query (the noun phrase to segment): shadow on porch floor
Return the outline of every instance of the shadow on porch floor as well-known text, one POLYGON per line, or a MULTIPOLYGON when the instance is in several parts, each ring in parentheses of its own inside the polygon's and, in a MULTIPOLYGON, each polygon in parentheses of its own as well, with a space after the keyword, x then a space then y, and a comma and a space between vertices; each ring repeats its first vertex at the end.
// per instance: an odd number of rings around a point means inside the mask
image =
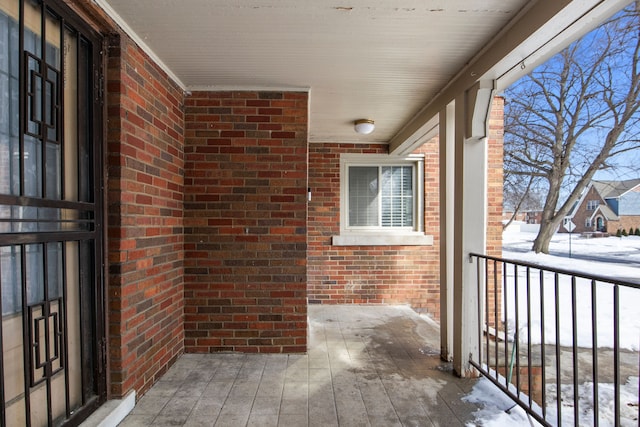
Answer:
POLYGON ((309 350, 307 355, 265 355, 228 353, 184 355, 151 390, 144 395, 120 426, 124 427, 145 426, 294 426, 459 426, 472 421, 477 406, 461 401, 461 397, 470 391, 476 381, 454 377, 449 365, 439 360, 439 329, 406 306, 325 306, 311 305, 309 309, 309 350))

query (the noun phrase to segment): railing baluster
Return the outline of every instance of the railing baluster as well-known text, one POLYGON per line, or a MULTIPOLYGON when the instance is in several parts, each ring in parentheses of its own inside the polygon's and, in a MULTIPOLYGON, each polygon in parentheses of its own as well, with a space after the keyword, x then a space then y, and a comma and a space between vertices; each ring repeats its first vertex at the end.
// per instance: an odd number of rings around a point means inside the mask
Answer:
POLYGON ((504 361, 504 372, 505 386, 508 390, 509 385, 508 372, 509 368, 508 364, 509 358, 508 359, 509 338, 508 333, 509 329, 508 306, 508 281, 507 279, 508 267, 506 262, 503 262, 503 287, 504 315, 505 321, 504 328, 505 332, 504 361))
POLYGON ((571 276, 571 294, 572 328, 572 347, 573 369, 573 383, 574 391, 573 389, 574 403, 574 424, 577 424, 579 419, 579 386, 578 363, 577 330, 577 317, 576 294, 576 276, 571 276))
POLYGON ((542 386, 541 395, 541 405, 543 417, 546 419, 546 354, 545 322, 544 295, 544 270, 540 269, 539 272, 540 294, 540 303, 541 325, 541 388, 542 386))
POLYGON ((482 343, 483 329, 482 318, 482 301, 481 294, 482 296, 481 285, 481 277, 480 273, 481 271, 480 262, 479 258, 476 265, 477 289, 477 296, 478 300, 477 305, 477 313, 478 335, 478 356, 480 365, 483 365, 482 343))
MULTIPOLYGON (((582 306, 578 305, 578 280, 589 279, 591 296, 590 302, 592 333, 592 367, 593 425, 598 427, 601 414, 599 403, 599 370, 604 356, 598 354, 598 310, 597 301, 599 286, 606 284, 613 287, 613 356, 610 360, 614 375, 614 415, 613 425, 619 426, 622 407, 621 397, 620 296, 620 286, 640 292, 640 284, 611 279, 601 276, 576 273, 565 270, 543 267, 534 264, 475 254, 470 254, 471 259, 477 258, 477 277, 479 336, 479 362, 471 358, 470 363, 542 425, 549 426, 547 404, 546 327, 555 317, 555 366, 557 397, 555 402, 557 419, 552 421, 557 425, 562 425, 562 390, 563 376, 561 323, 560 310, 570 315, 571 338, 572 366, 565 366, 565 377, 572 375, 568 383, 573 385, 573 424, 579 425, 581 411, 579 370, 580 366, 578 334, 578 315, 583 315, 582 306), (535 280, 539 280, 540 312, 540 382, 533 372, 534 352, 532 323, 535 286, 535 280), (528 385, 527 390, 522 390, 520 336, 526 326, 528 385), (497 332, 500 324, 499 308, 504 308, 504 381, 500 381, 500 351, 497 332), (496 329, 494 346, 495 356, 495 371, 491 370, 491 338, 488 333, 492 317, 496 329), (546 306, 547 283, 553 287, 553 305, 546 306), (561 297, 562 292, 570 292, 570 312, 566 306, 568 301, 561 297), (500 268, 502 276, 502 295, 498 288, 499 281, 497 275, 500 268), (521 267, 526 268, 526 277, 520 278, 519 273, 521 267), (515 393, 511 387, 512 379, 515 364, 515 393), (513 343, 509 346, 509 330, 513 331, 513 343), (509 317, 510 303, 513 304, 514 317, 509 317), (493 274, 493 293, 490 288, 490 274, 493 274), (482 333, 487 330, 486 344, 482 340, 482 333), (553 274, 553 284, 547 276, 548 271, 553 274), (541 391, 541 402, 533 395, 541 391), (523 278, 527 281, 520 290, 520 283, 523 278), (481 270, 480 262, 484 262, 484 277, 481 270), (522 317, 526 306, 526 325, 522 317), (524 392, 528 392, 528 399, 521 398, 524 392), (530 272, 538 270, 539 278, 530 272), (541 411, 533 408, 540 403, 541 411), (505 300, 501 304, 497 299, 501 297, 505 300), (493 318, 489 309, 494 309, 493 318), (490 297, 495 299, 490 305, 490 297), (555 313, 547 313, 552 308, 555 313), (513 298, 510 289, 513 285, 513 298), (485 349, 487 357, 482 356, 485 349), (488 260, 493 260, 491 267, 488 260)), ((640 357, 638 363, 638 373, 640 373, 640 357)))
POLYGON ((521 389, 520 384, 520 357, 519 334, 519 330, 520 326, 519 321, 519 313, 520 309, 519 302, 519 290, 518 269, 516 264, 514 267, 514 295, 515 299, 514 303, 515 313, 515 326, 514 341, 515 349, 516 377, 516 388, 519 399, 520 397, 520 393, 521 389))
POLYGON ((498 333, 499 329, 498 308, 498 299, 499 295, 498 290, 498 265, 496 260, 493 260, 493 275, 494 297, 494 325, 496 332, 494 343, 495 363, 495 369, 496 373, 498 372, 499 362, 499 345, 498 333))
POLYGON ((485 316, 486 342, 486 363, 488 368, 490 368, 490 338, 489 309, 489 291, 488 287, 489 283, 489 261, 485 259, 484 267, 485 265, 485 277, 484 281, 485 293, 485 302, 484 306, 485 310, 485 316))
POLYGON ((620 371, 619 342, 620 338, 619 333, 619 287, 616 283, 613 288, 614 322, 614 366, 614 393, 615 397, 614 400, 615 426, 618 427, 620 424, 620 371))
POLYGON ((592 314, 591 318, 592 324, 592 362, 593 384, 593 408, 594 414, 593 418, 594 424, 593 422, 594 427, 598 427, 599 423, 599 402, 598 379, 598 358, 597 327, 597 299, 596 295, 597 291, 596 281, 591 279, 591 308, 592 314))
POLYGON ((556 353, 556 386, 557 394, 556 398, 557 418, 558 426, 562 425, 561 393, 561 364, 560 341, 560 318, 559 314, 560 310, 559 297, 559 275, 556 271, 554 275, 555 307, 555 325, 556 343, 555 347, 556 353))
POLYGON ((542 408, 542 417, 546 419, 547 417, 547 385, 546 362, 547 359, 546 354, 545 324, 544 317, 544 270, 538 270, 540 286, 540 365, 541 387, 542 387, 541 394, 541 400, 540 405, 542 408))
POLYGON ((532 354, 531 340, 532 336, 531 335, 531 302, 530 277, 531 271, 530 267, 527 267, 526 286, 527 315, 527 375, 528 387, 529 405, 531 406, 533 401, 532 396, 532 365, 531 352, 532 354))

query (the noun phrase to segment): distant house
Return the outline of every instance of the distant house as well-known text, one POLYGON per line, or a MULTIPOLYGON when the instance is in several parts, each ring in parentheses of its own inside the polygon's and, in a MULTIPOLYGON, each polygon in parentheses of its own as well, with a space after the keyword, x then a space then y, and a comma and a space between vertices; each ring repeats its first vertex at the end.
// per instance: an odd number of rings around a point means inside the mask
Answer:
MULTIPOLYGON (((530 210, 528 211, 520 211, 515 214, 514 220, 523 222, 527 224, 540 224, 542 216, 542 210, 530 210)), ((513 210, 504 210, 503 213, 503 221, 507 221, 511 219, 514 214, 513 210)))
POLYGON ((640 227, 640 179, 617 181, 592 181, 581 198, 575 205, 560 227, 559 232, 569 232, 569 224, 570 220, 575 226, 573 233, 596 232, 605 232, 614 233, 619 229, 628 230, 640 227))

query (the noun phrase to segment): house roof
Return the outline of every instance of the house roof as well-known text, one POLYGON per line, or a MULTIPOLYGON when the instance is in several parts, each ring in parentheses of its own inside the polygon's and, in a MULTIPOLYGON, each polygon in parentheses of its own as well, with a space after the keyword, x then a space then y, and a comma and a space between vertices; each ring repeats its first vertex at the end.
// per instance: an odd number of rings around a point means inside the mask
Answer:
POLYGON ((607 221, 618 221, 620 218, 613 211, 608 205, 604 205, 603 204, 599 205, 597 209, 596 209, 591 217, 592 219, 596 216, 597 212, 600 212, 604 217, 607 221))
POLYGON ((208 90, 276 90, 309 91, 309 142, 370 142, 388 143, 394 152, 400 154, 426 141, 438 131, 437 117, 440 111, 480 80, 495 83, 500 90, 626 5, 628 0, 409 0, 356 0, 333 2, 318 0, 95 0, 185 91, 208 90), (375 120, 376 130, 370 135, 355 134, 352 122, 362 118, 375 120))
POLYGON ((640 178, 634 179, 619 181, 592 181, 593 186, 603 199, 611 199, 620 197, 629 191, 639 186, 640 186, 640 178))

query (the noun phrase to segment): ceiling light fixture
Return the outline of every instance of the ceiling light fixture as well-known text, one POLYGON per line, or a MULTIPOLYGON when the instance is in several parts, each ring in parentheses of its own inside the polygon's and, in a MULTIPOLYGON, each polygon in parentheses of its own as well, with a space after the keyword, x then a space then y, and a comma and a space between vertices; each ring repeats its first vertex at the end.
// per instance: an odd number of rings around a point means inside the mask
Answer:
POLYGON ((374 121, 369 119, 359 119, 354 122, 354 128, 357 133, 365 135, 369 134, 373 132, 375 128, 374 121))

